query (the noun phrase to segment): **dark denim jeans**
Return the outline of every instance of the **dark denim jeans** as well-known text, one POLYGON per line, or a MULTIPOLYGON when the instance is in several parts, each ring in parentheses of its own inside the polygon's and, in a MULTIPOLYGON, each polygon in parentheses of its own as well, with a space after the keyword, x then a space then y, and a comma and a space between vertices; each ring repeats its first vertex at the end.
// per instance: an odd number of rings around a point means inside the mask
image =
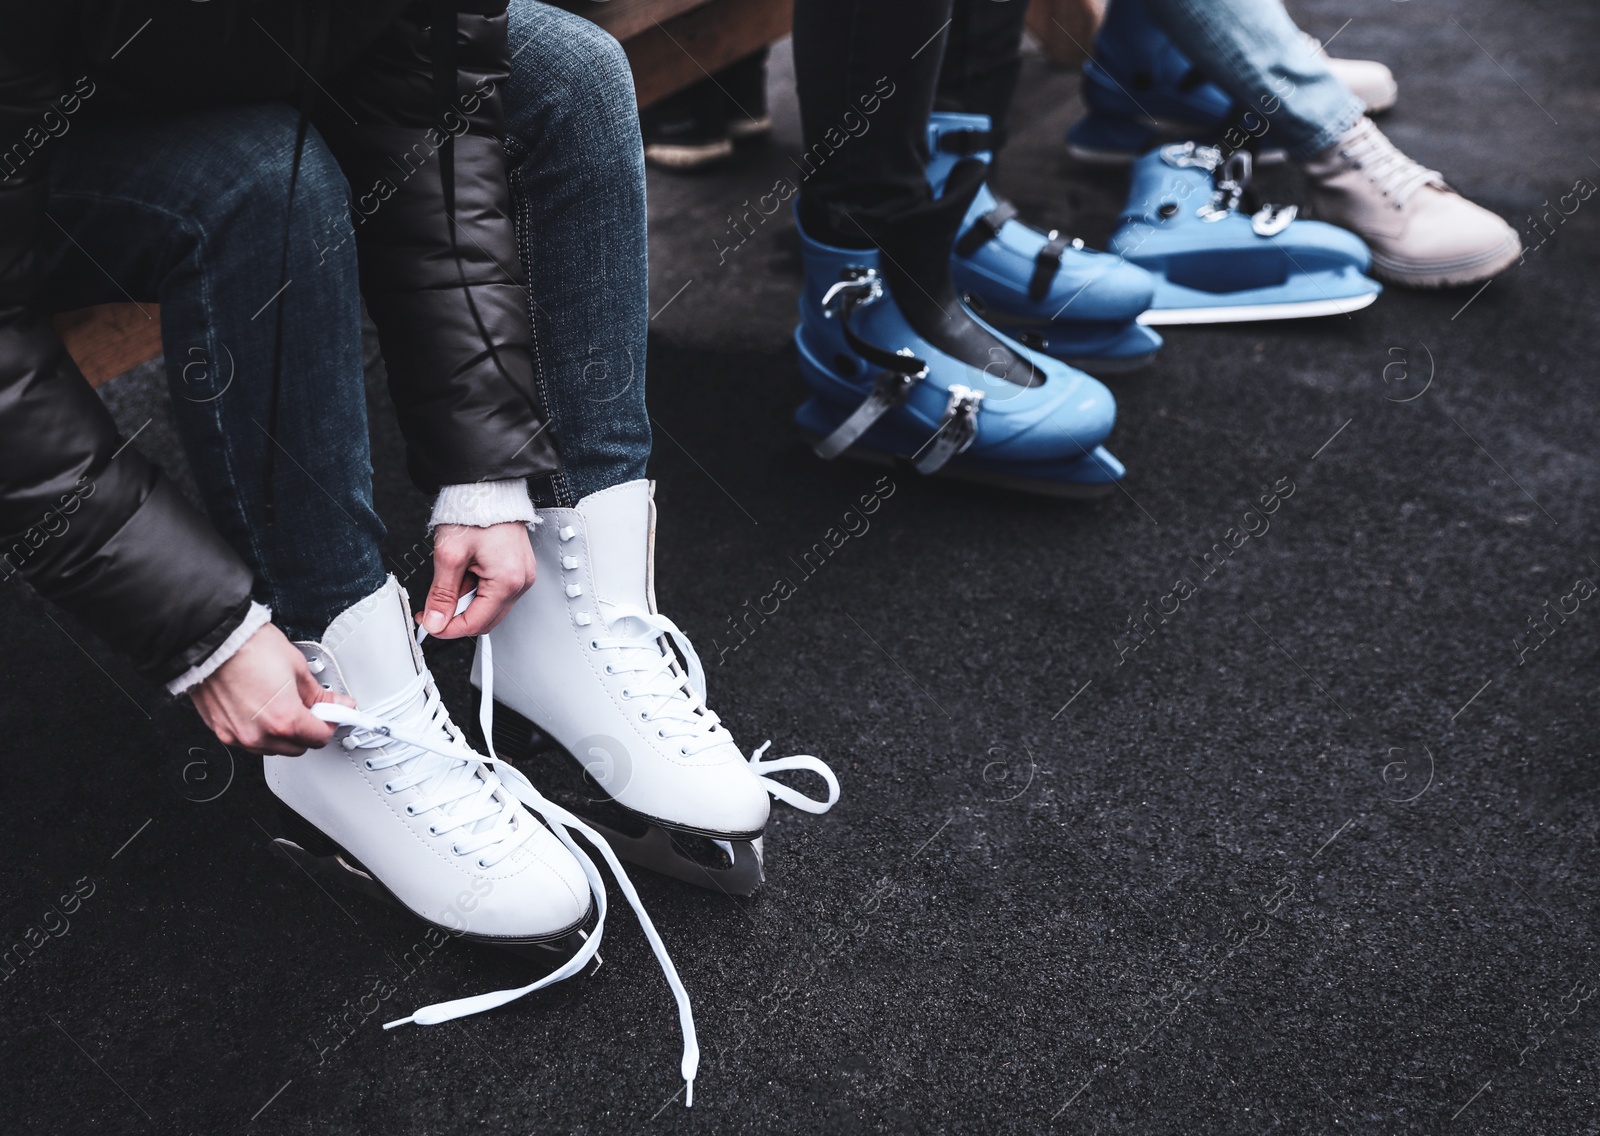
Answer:
MULTIPOLYGON (((382 525, 374 510, 363 379, 359 289, 354 240, 337 240, 350 195, 344 177, 320 138, 310 133, 291 215, 287 191, 297 115, 274 103, 145 117, 79 129, 59 140, 51 175, 44 303, 54 310, 128 300, 158 302, 170 392, 180 436, 210 519, 256 574, 256 594, 291 638, 318 638, 334 616, 383 584, 382 525), (276 521, 267 525, 265 493, 276 308, 282 304, 285 323, 274 479, 276 521), (276 296, 287 223, 289 285, 276 296)), ((563 459, 563 470, 537 492, 541 504, 558 505, 644 474, 651 443, 644 393, 647 298, 644 173, 630 71, 617 43, 587 20, 529 0, 516 0, 509 11, 513 77, 506 94, 508 168, 533 323, 536 381, 563 459)))

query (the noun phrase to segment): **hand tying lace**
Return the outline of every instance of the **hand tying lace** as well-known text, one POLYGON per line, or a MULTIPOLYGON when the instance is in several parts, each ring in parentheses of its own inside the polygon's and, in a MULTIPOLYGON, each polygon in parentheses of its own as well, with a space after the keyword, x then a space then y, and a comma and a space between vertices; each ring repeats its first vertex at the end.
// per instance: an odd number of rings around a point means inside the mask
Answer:
MULTIPOLYGON (((457 839, 458 855, 503 843, 479 864, 497 862, 529 836, 503 788, 540 816, 580 865, 591 888, 597 911, 597 923, 578 951, 557 970, 527 985, 425 1006, 407 1017, 383 1024, 386 1030, 405 1024, 432 1025, 490 1010, 577 974, 595 957, 602 942, 608 905, 605 884, 589 854, 572 838, 575 832, 601 853, 637 917, 676 1001, 684 1043, 680 1069, 686 1084, 685 1105, 691 1107, 700 1051, 689 996, 662 941, 624 869, 605 839, 572 813, 543 797, 519 770, 499 761, 489 740, 490 758, 483 758, 468 747, 442 707, 432 678, 426 670, 402 692, 369 708, 350 709, 334 704, 320 704, 311 711, 325 720, 353 728, 342 744, 351 749, 399 745, 407 748, 367 760, 374 769, 424 761, 385 786, 394 792, 407 785, 423 786, 430 795, 412 805, 417 815, 440 807, 451 824, 434 824, 440 833, 475 825, 469 840, 457 839), (404 710, 424 690, 420 710, 404 710)), ((485 738, 492 739, 492 701, 486 696, 479 715, 485 738)), ((493 670, 488 637, 483 638, 486 694, 493 670)), ((459 599, 457 615, 472 602, 474 591, 459 599)), ((417 637, 419 645, 428 633, 419 627, 417 637)))

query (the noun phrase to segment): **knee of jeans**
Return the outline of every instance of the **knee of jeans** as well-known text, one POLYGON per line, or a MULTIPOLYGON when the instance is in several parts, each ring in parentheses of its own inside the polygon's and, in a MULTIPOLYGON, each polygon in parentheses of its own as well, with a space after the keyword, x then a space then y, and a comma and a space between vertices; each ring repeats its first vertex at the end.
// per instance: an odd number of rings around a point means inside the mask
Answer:
MULTIPOLYGON (((538 26, 528 30, 529 39, 512 45, 517 54, 512 64, 514 87, 527 76, 537 83, 559 111, 569 112, 574 119, 598 120, 614 131, 637 130, 637 109, 631 67, 618 40, 587 18, 538 4, 538 26)), ((514 26, 524 5, 512 3, 509 14, 514 26)))
POLYGON ((315 128, 307 125, 296 172, 295 153, 299 119, 296 110, 280 103, 239 108, 239 119, 223 154, 213 154, 213 160, 224 163, 226 171, 225 192, 218 194, 218 206, 250 214, 259 222, 285 217, 293 181, 295 228, 335 223, 347 210, 350 192, 341 168, 315 128))

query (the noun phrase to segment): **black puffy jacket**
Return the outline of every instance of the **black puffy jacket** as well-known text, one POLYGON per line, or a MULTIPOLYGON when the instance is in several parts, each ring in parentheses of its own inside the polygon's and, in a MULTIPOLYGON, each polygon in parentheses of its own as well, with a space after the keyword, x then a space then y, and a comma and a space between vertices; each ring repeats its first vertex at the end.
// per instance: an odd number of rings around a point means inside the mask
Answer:
POLYGON ((351 185, 363 290, 379 334, 408 450, 408 469, 419 488, 530 476, 555 469, 556 454, 535 410, 529 327, 502 152, 503 114, 499 93, 508 74, 504 0, 209 0, 0 0, 0 581, 19 573, 159 681, 169 680, 211 654, 248 611, 252 579, 244 563, 148 460, 120 440, 111 419, 35 303, 42 268, 33 246, 48 202, 46 114, 71 106, 81 77, 94 84, 96 108, 168 109, 281 99, 298 104, 323 136, 351 185), (414 148, 454 150, 454 162, 396 182, 389 159, 414 148), (452 244, 449 213, 459 224, 452 244))

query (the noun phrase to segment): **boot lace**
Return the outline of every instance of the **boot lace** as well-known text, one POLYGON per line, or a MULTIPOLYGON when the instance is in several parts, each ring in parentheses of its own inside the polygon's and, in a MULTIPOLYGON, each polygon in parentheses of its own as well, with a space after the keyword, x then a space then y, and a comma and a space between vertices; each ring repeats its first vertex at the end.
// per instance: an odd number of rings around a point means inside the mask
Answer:
POLYGON ((498 777, 468 748, 450 718, 427 667, 395 695, 365 707, 370 724, 351 723, 353 729, 339 742, 345 750, 376 750, 363 763, 369 771, 393 769, 395 774, 382 787, 389 794, 416 787, 422 794, 403 809, 409 817, 436 813, 427 830, 435 837, 457 834, 450 850, 458 857, 478 853, 479 868, 493 867, 527 841, 534 833, 498 777))
MULTIPOLYGON (((365 709, 352 709, 330 703, 318 703, 311 711, 321 719, 351 728, 349 748, 403 747, 394 753, 380 756, 374 768, 403 765, 428 755, 427 763, 403 774, 401 780, 422 786, 436 776, 426 801, 432 809, 454 806, 448 831, 472 823, 492 822, 473 838, 486 837, 507 825, 524 840, 532 836, 531 824, 522 820, 511 800, 500 796, 502 806, 485 814, 486 803, 470 806, 466 802, 492 799, 503 788, 541 818, 577 861, 589 884, 597 912, 596 926, 573 956, 553 972, 525 986, 491 992, 422 1007, 410 1016, 383 1024, 386 1030, 406 1024, 433 1025, 494 1009, 581 972, 598 953, 603 937, 608 905, 605 883, 589 854, 573 840, 578 834, 598 850, 636 915, 674 997, 684 1044, 680 1068, 685 1084, 685 1106, 691 1107, 700 1051, 689 996, 665 946, 621 864, 605 839, 572 813, 543 797, 521 772, 497 759, 492 742, 492 701, 486 696, 480 710, 480 721, 491 756, 483 758, 468 747, 444 711, 427 668, 408 689, 365 709), (419 710, 406 711, 408 703, 424 690, 428 693, 419 710), (462 778, 470 775, 479 784, 469 787, 462 778), (483 812, 474 822, 464 818, 483 812)), ((483 637, 485 695, 493 672, 488 638, 483 637)), ((475 593, 469 592, 458 602, 457 615, 469 605, 475 593)), ((519 844, 520 840, 495 853, 496 862, 519 844)), ((418 628, 419 645, 427 632, 418 628)))
MULTIPOLYGON (((639 675, 620 691, 622 699, 645 703, 638 715, 643 723, 656 725, 658 739, 679 741, 679 755, 692 756, 733 739, 718 717, 706 704, 706 676, 701 660, 687 635, 669 618, 631 604, 605 603, 601 618, 611 635, 591 639, 591 649, 610 653, 605 673, 639 675), (686 667, 678 666, 680 654, 686 667)), ((818 758, 805 754, 763 761, 771 740, 758 747, 748 760, 771 795, 809 813, 825 813, 837 801, 841 791, 832 770, 818 758), (806 770, 820 775, 829 786, 826 800, 809 797, 767 775, 784 770, 806 770)), ((492 682, 486 639, 483 679, 483 703, 492 706, 492 682)))
POLYGON ((1399 210, 1424 185, 1441 182, 1441 175, 1415 161, 1401 151, 1368 119, 1363 119, 1340 148, 1340 152, 1355 168, 1361 171, 1399 210))

